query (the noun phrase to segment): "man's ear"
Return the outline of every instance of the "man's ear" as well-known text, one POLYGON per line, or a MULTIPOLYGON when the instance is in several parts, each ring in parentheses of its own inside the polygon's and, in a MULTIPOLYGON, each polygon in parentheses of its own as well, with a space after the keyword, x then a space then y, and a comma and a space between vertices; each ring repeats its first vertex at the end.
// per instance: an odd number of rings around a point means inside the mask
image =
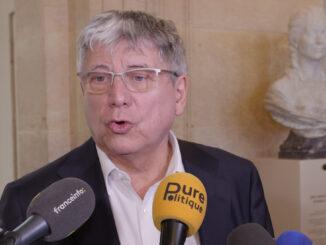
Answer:
POLYGON ((185 75, 180 75, 175 82, 175 86, 176 110, 176 116, 177 116, 181 115, 184 111, 186 106, 187 99, 188 83, 188 77, 185 75))
POLYGON ((82 92, 82 94, 85 95, 84 87, 83 86, 81 82, 80 81, 80 85, 82 92))

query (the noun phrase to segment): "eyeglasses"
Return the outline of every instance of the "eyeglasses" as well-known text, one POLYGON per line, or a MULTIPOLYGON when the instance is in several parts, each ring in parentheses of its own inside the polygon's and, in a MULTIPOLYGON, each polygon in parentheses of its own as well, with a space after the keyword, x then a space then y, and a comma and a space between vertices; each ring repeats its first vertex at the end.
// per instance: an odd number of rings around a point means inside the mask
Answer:
POLYGON ((138 68, 119 73, 111 72, 89 72, 84 74, 80 72, 78 75, 81 79, 83 88, 90 93, 95 94, 99 94, 106 93, 110 88, 113 84, 115 76, 121 76, 123 82, 127 89, 132 92, 147 92, 153 89, 156 85, 160 74, 167 73, 172 75, 178 77, 177 73, 173 71, 155 68, 138 68))

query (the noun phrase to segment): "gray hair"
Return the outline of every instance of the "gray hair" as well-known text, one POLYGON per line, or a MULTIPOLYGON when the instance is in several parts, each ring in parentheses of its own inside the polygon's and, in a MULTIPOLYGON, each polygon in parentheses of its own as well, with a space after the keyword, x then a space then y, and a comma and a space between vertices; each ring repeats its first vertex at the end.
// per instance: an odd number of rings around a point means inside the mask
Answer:
POLYGON ((141 41, 150 41, 157 49, 162 59, 170 65, 170 69, 172 69, 180 75, 186 73, 187 68, 186 63, 185 52, 182 40, 178 33, 176 28, 173 22, 157 18, 149 14, 139 11, 122 11, 112 10, 96 15, 86 27, 82 31, 78 39, 77 46, 77 71, 80 73, 87 51, 92 49, 95 43, 100 43, 109 46, 114 45, 121 40, 126 40, 137 47, 137 44, 141 41))

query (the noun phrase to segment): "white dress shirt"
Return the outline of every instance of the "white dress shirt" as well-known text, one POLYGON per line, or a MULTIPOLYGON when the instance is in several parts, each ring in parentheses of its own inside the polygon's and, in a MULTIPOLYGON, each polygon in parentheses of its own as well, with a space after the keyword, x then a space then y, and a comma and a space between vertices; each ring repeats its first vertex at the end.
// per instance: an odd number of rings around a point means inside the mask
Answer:
MULTIPOLYGON (((143 200, 139 196, 133 188, 128 174, 118 168, 100 148, 96 147, 104 177, 107 191, 109 196, 111 206, 115 222, 121 245, 152 245, 159 244, 160 238, 160 231, 158 231, 154 225, 152 218, 152 208, 153 198, 159 183, 158 182, 151 186, 146 193, 143 200)), ((172 157, 167 171, 166 176, 176 172, 184 172, 184 169, 178 142, 172 131, 170 131, 169 141, 172 147, 172 157)), ((185 244, 188 245, 200 245, 198 233, 187 238, 185 244)), ((108 230, 107 232, 112 232, 108 230)))

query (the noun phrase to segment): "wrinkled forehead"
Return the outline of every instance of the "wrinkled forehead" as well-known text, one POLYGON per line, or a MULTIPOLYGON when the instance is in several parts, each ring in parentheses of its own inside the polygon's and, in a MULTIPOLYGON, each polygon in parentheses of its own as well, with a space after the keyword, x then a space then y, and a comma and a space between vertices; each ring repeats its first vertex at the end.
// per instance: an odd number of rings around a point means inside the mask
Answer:
POLYGON ((150 55, 157 58, 160 62, 164 62, 165 61, 161 52, 157 46, 152 41, 144 39, 136 40, 138 41, 133 41, 125 39, 119 39, 118 41, 112 42, 108 44, 100 42, 94 42, 94 43, 93 47, 90 48, 92 52, 94 46, 99 46, 103 47, 107 53, 108 55, 113 56, 118 52, 122 52, 122 54, 127 55, 131 53, 137 54, 145 56, 150 55))

